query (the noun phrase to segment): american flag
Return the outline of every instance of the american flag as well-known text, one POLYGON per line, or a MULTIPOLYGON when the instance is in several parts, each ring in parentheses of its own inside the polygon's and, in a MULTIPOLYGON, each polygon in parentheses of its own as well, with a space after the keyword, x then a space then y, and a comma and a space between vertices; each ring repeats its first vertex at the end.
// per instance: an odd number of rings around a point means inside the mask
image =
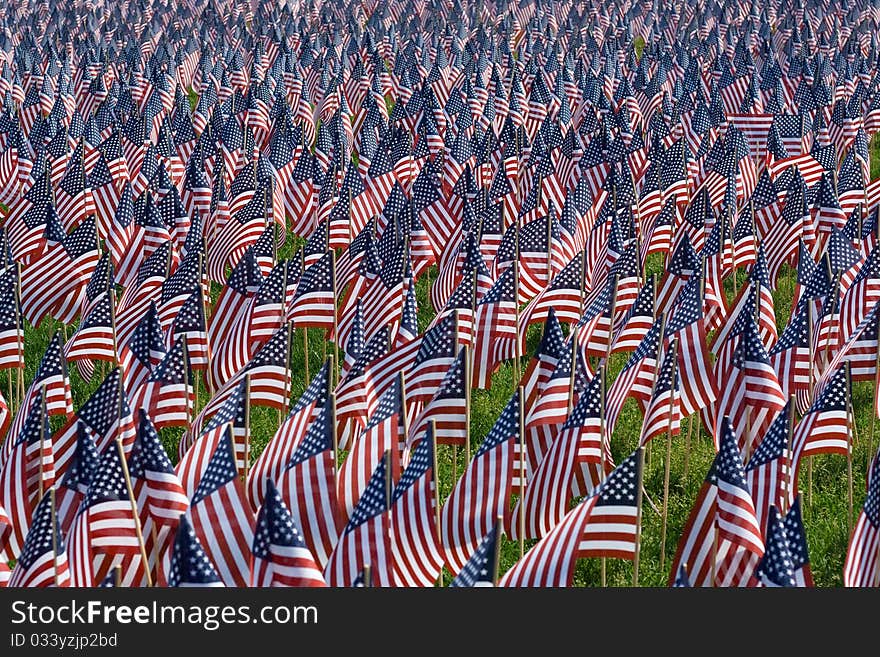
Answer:
POLYGON ((566 587, 571 585, 577 559, 582 557, 605 556, 633 559, 639 542, 642 456, 642 449, 637 449, 616 468, 594 493, 569 511, 562 520, 500 579, 499 587, 566 587))
POLYGON ((849 407, 851 396, 848 369, 848 364, 844 364, 835 371, 821 391, 816 391, 817 396, 794 430, 792 445, 795 478, 801 461, 805 457, 820 453, 848 454, 850 447, 849 418, 849 407))
POLYGON ((507 517, 510 491, 514 485, 519 483, 521 464, 518 443, 520 439, 521 410, 520 393, 516 392, 509 400, 479 449, 442 507, 441 516, 441 537, 445 561, 448 568, 457 575, 483 539, 493 526, 498 516, 507 517))
POLYGON ((53 436, 53 447, 57 472, 63 475, 76 449, 80 423, 87 430, 95 442, 98 452, 103 454, 119 438, 122 442, 124 450, 128 454, 135 437, 135 426, 130 407, 122 387, 120 371, 118 367, 110 371, 100 385, 75 413, 71 414, 63 428, 53 436))
POLYGON ((694 586, 744 586, 764 552, 763 532, 758 525, 753 502, 745 476, 736 436, 729 421, 725 418, 720 448, 701 488, 681 536, 672 565, 670 579, 670 585, 681 565, 686 564, 694 586))
POLYGON ((158 428, 169 426, 186 426, 190 420, 195 403, 192 372, 189 363, 187 346, 184 337, 179 337, 171 349, 165 355, 131 397, 131 404, 138 409, 144 409, 149 412, 158 428))
POLYGON ((18 277, 16 269, 8 269, 0 275, 0 368, 5 369, 22 367, 24 363, 24 328, 21 314, 18 287, 18 277))
POLYGON ((306 268, 297 286, 295 295, 286 313, 286 318, 293 321, 296 327, 312 327, 323 328, 329 331, 333 331, 336 320, 336 307, 335 254, 331 251, 322 256, 318 261, 306 268))
MULTIPOLYGON (((411 446, 421 439, 432 424, 437 444, 464 445, 469 438, 467 434, 468 424, 469 379, 467 375, 468 361, 468 350, 461 348, 456 358, 448 368, 430 400, 425 404, 421 413, 413 423, 407 437, 407 444, 411 446)), ((412 384, 407 385, 407 395, 411 396, 412 384)))
POLYGON ((396 586, 413 587, 425 587, 433 585, 441 571, 443 564, 440 546, 439 529, 439 492, 437 486, 436 439, 430 424, 428 431, 419 442, 392 493, 389 508, 391 532, 391 548, 392 578, 396 586))
MULTIPOLYGON (((63 349, 63 340, 61 331, 57 331, 52 337, 40 362, 33 380, 24 395, 18 410, 10 428, 10 436, 20 430, 27 413, 37 395, 42 393, 46 406, 46 412, 50 415, 69 415, 73 413, 71 389, 63 349)), ((11 449, 13 441, 7 439, 0 449, 0 463, 4 462, 11 449)))
POLYGON ((644 416, 640 440, 640 445, 645 446, 651 439, 666 434, 669 438, 680 433, 681 410, 678 401, 678 391, 679 385, 677 369, 677 343, 673 342, 668 350, 664 355, 662 363, 657 373, 650 399, 644 416))
POLYGON ((151 303, 147 312, 138 323, 128 339, 120 348, 119 360, 123 375, 123 385, 128 395, 134 397, 139 388, 144 384, 153 371, 165 357, 166 352, 164 334, 159 321, 155 304, 151 303))
POLYGON ((379 461, 389 454, 389 475, 395 479, 400 476, 401 448, 405 441, 406 414, 404 382, 399 377, 380 398, 376 409, 369 419, 363 430, 351 446, 348 454, 339 471, 339 498, 344 514, 350 515, 369 483, 371 475, 379 461))
POLYGON ((794 409, 791 399, 776 415, 766 432, 746 463, 745 472, 754 504, 759 526, 766 526, 770 507, 787 508, 792 504, 796 494, 796 483, 792 478, 792 462, 791 443, 794 420, 794 409))
POLYGON ((176 474, 154 425, 147 414, 141 413, 137 434, 128 462, 128 466, 134 497, 137 505, 143 538, 151 571, 160 564, 165 551, 178 527, 179 518, 188 508, 189 500, 176 474))
POLYGON ((766 549, 754 573, 754 577, 759 586, 770 587, 795 587, 794 564, 782 516, 774 505, 769 508, 766 535, 766 549))
POLYGON ((520 382, 524 390, 524 405, 526 409, 530 408, 539 392, 547 382, 555 369, 558 362, 567 349, 565 345, 566 339, 555 313, 555 309, 551 305, 545 320, 541 339, 533 355, 528 364, 520 382))
POLYGON ((664 340, 669 341, 678 337, 678 369, 680 384, 682 410, 686 416, 711 404, 718 397, 716 380, 710 368, 706 344, 702 298, 704 297, 700 276, 695 276, 688 281, 679 294, 675 308, 672 312, 664 333, 664 340))
POLYGON ((370 567, 372 581, 382 586, 392 586, 392 581, 389 508, 391 492, 391 477, 389 459, 387 452, 379 460, 363 492, 344 527, 324 569, 324 576, 328 585, 333 587, 352 586, 359 572, 366 566, 370 567))
POLYGON ((798 587, 814 587, 811 569, 805 529, 802 518, 800 496, 797 495, 785 516, 784 523, 793 565, 795 582, 798 587))
POLYGON ((485 536, 477 549, 461 570, 450 583, 449 586, 454 588, 463 587, 486 587, 495 586, 498 577, 499 551, 501 543, 501 522, 499 521, 485 536))
POLYGON ((27 534, 22 551, 16 562, 6 585, 10 587, 65 587, 70 585, 70 576, 67 560, 67 555, 61 529, 58 524, 55 506, 55 495, 53 490, 47 490, 34 510, 32 522, 27 534))
POLYGON ((331 394, 320 407, 316 406, 317 414, 279 475, 277 488, 298 526, 302 528, 304 540, 319 566, 325 567, 337 541, 342 523, 337 491, 336 448, 334 431, 336 430, 334 400, 331 394))
POLYGON ((252 466, 247 471, 247 488, 252 507, 256 510, 263 503, 264 485, 269 478, 277 483, 282 472, 327 403, 331 390, 331 363, 329 359, 316 374, 252 466))
POLYGON ((206 371, 210 358, 210 349, 206 327, 205 308, 206 303, 203 295, 203 291, 200 286, 182 304, 167 330, 166 337, 166 348, 171 348, 178 336, 182 337, 186 340, 186 344, 190 366, 194 371, 206 371))
POLYGON ((266 495, 257 515, 252 552, 253 563, 250 579, 250 586, 271 587, 321 587, 326 585, 322 572, 313 558, 295 521, 271 479, 267 481, 266 495))
POLYGON ((272 269, 268 276, 261 279, 259 287, 255 295, 237 309, 234 316, 231 316, 222 339, 211 343, 211 361, 209 369, 212 383, 219 386, 231 380, 254 356, 258 351, 284 323, 284 312, 288 271, 285 263, 281 263, 272 269))
POLYGON ((67 536, 67 553, 71 571, 71 586, 91 586, 103 580, 113 568, 121 567, 121 581, 124 586, 133 586, 140 582, 147 564, 143 562, 141 550, 139 518, 135 511, 135 501, 131 498, 120 444, 109 446, 103 454, 67 536))
POLYGON ((497 342, 504 338, 519 342, 520 337, 517 333, 517 307, 518 267, 515 263, 503 273, 478 303, 474 320, 475 341, 472 376, 473 386, 477 388, 486 388, 490 386, 492 374, 501 363, 496 360, 495 347, 497 342))
POLYGON ((250 579, 251 548, 254 534, 254 515, 247 500, 246 494, 237 469, 231 427, 227 424, 222 436, 214 449, 204 473, 192 495, 186 516, 190 521, 199 541, 214 564, 222 582, 227 586, 247 586, 250 579))
POLYGON ((880 456, 874 456, 868 478, 868 491, 856 525, 849 540, 843 575, 844 587, 875 587, 880 576, 880 456))
POLYGON ((224 584, 210 558, 200 542, 190 521, 186 515, 181 515, 170 556, 170 562, 167 581, 169 587, 223 587, 224 584))
POLYGON ((6 440, 10 444, 8 455, 0 471, 0 507, 4 508, 12 529, 5 541, 5 549, 15 559, 22 550, 31 521, 34 508, 44 492, 53 486, 56 474, 50 429, 43 393, 39 391, 29 407, 22 407, 20 413, 24 418, 21 429, 10 433, 6 440))
POLYGON ((58 480, 56 488, 56 505, 58 512, 59 526, 65 535, 69 529, 84 497, 100 461, 100 456, 93 440, 82 423, 77 423, 77 433, 75 449, 65 472, 58 480))
POLYGON ((87 316, 84 317, 78 329, 65 345, 65 358, 69 361, 75 361, 80 375, 90 381, 95 369, 93 360, 98 359, 107 362, 114 362, 118 356, 115 346, 115 291, 103 292, 87 316))

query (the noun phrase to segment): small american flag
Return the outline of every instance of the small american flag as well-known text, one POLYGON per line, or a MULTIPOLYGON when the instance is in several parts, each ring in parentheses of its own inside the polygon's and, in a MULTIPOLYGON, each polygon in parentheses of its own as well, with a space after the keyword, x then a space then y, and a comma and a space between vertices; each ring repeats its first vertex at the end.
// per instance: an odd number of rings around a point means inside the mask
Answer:
POLYGON ((357 503, 330 556, 324 571, 324 578, 331 587, 351 586, 366 564, 370 567, 372 581, 378 582, 380 586, 390 586, 392 582, 390 540, 390 518, 388 512, 391 488, 388 458, 386 453, 378 462, 363 493, 357 503))
POLYGON ((223 587, 224 584, 212 562, 202 546, 189 520, 186 515, 181 515, 179 525, 171 552, 168 579, 168 587, 223 587))
POLYGON ((517 392, 509 400, 496 422, 443 506, 441 513, 441 536, 446 564, 456 574, 460 572, 483 538, 494 525, 496 518, 509 515, 508 509, 510 492, 513 485, 518 482, 521 467, 518 443, 520 420, 520 396, 517 392), (480 502, 469 504, 468 499, 480 502))
POLYGON ((436 477, 436 439, 429 427, 427 434, 420 440, 391 496, 390 508, 392 576, 396 586, 423 587, 432 586, 442 569, 443 559, 441 555, 438 523, 439 513, 436 477))
POLYGON ((315 407, 317 414, 278 477, 277 489, 298 526, 302 528, 304 540, 319 566, 325 567, 337 541, 342 523, 337 491, 336 455, 334 441, 335 422, 334 401, 331 395, 320 407, 315 407))
POLYGON ((65 547, 61 529, 57 522, 54 492, 47 489, 34 511, 33 520, 27 534, 22 551, 11 573, 7 586, 12 587, 47 587, 52 586, 65 587, 70 585, 70 578, 65 547))
POLYGON ((501 524, 499 521, 485 536, 477 549, 455 578, 450 583, 449 587, 483 587, 494 586, 497 575, 501 537, 501 524))
POLYGON ((880 574, 880 456, 874 456, 868 479, 868 492, 853 533, 849 541, 843 576, 844 587, 870 587, 877 586, 877 579, 880 574))
POLYGON ((253 563, 250 581, 250 586, 271 587, 321 587, 326 585, 323 575, 313 558, 304 540, 300 530, 270 478, 269 480, 264 501, 257 515, 252 551, 253 563))
POLYGON ((221 579, 226 586, 247 586, 250 574, 251 547, 253 543, 254 517, 237 470, 231 426, 226 425, 226 429, 214 450, 204 474, 190 500, 190 507, 186 515, 191 520, 194 531, 214 564, 221 579))

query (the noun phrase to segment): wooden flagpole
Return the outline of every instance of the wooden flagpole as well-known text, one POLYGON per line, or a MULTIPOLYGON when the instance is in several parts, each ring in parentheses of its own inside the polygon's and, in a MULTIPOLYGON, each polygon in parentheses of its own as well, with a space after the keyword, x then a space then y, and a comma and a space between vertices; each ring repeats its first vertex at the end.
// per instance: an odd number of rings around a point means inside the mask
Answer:
POLYGON ((677 339, 672 342, 670 356, 673 360, 672 363, 673 371, 672 375, 673 383, 670 393, 669 409, 669 416, 666 439, 666 451, 664 467, 664 489, 662 509, 662 513, 660 567, 662 571, 665 565, 666 549, 666 540, 668 513, 668 504, 670 480, 671 463, 672 429, 673 416, 675 403, 675 382, 677 366, 677 350, 678 344, 677 339))
POLYGON ((328 421, 331 423, 332 429, 333 468, 334 480, 334 485, 338 486, 338 454, 339 450, 338 445, 338 425, 336 417, 336 394, 332 390, 328 395, 328 407, 330 416, 328 421))
POLYGON ((525 454, 524 433, 523 410, 523 387, 519 384, 517 391, 519 408, 518 417, 518 426, 519 460, 520 464, 519 501, 520 505, 519 522, 519 539, 520 559, 524 556, 525 515, 523 506, 525 487, 525 454))
POLYGON ((643 497, 642 492, 643 488, 644 452, 644 447, 639 447, 639 454, 638 458, 639 464, 639 480, 637 484, 636 498, 637 510, 636 540, 635 544, 633 566, 633 586, 637 588, 639 580, 640 545, 641 541, 643 508, 643 497))
POLYGON ((146 551, 139 515, 123 447, 121 438, 117 437, 116 443, 130 501, 134 520, 137 539, 138 541, 146 579, 147 587, 153 587, 153 582, 146 551))
POLYGON ((869 472, 871 463, 873 451, 873 439, 875 424, 875 420, 877 416, 877 400, 880 395, 880 368, 880 345, 878 345, 875 361, 874 396, 872 403, 871 415, 869 433, 869 440, 867 452, 867 461, 866 468, 869 472))
MULTIPOLYGON (((440 496, 439 477, 437 449, 436 424, 436 420, 432 419, 430 421, 432 448, 432 481, 434 492, 434 519, 436 536, 438 543, 441 541, 441 520, 440 509, 441 511, 440 496)), ((438 585, 443 587, 443 576, 442 567, 438 576, 438 585)))
POLYGON ((371 568, 369 563, 365 563, 362 570, 364 578, 363 580, 365 589, 372 586, 371 577, 371 568))
MULTIPOLYGON (((338 386, 339 378, 339 353, 338 316, 338 310, 336 302, 338 289, 337 290, 336 269, 336 252, 332 249, 331 264, 331 280, 333 291, 334 302, 333 307, 333 355, 334 359, 332 363, 330 380, 338 386)), ((349 221, 349 227, 351 230, 351 225, 349 221)), ((349 195, 351 194, 349 189, 349 195)))
POLYGON ((57 541, 57 520, 56 501, 55 486, 49 489, 51 509, 51 535, 53 570, 53 579, 56 589, 59 585, 57 557, 58 548, 57 541))
MULTIPOLYGON (((191 371, 186 334, 183 339, 184 373, 185 382, 184 387, 186 398, 186 402, 188 409, 186 415, 186 433, 190 432, 195 411, 195 403, 196 395, 194 391, 193 402, 191 405, 188 390, 193 382, 190 381, 191 371)), ((193 375, 193 379, 197 378, 193 375)))
MULTIPOLYGON (((45 438, 43 430, 48 420, 46 412, 46 387, 44 382, 41 386, 41 423, 44 423, 41 427, 40 441, 39 458, 39 499, 42 499, 44 492, 44 457, 43 453, 45 438)), ((51 446, 51 436, 50 438, 50 448, 51 446)))
POLYGON ((606 350, 604 358, 605 364, 609 361, 613 345, 613 333, 615 309, 617 298, 619 275, 615 274, 613 281, 611 303, 609 309, 609 320, 608 337, 606 345, 606 350))
POLYGON ((719 535, 718 537, 717 514, 717 509, 713 521, 713 540, 711 560, 711 586, 716 587, 716 573, 717 565, 718 543, 719 535))
POLYGON ((493 557, 492 571, 493 575, 492 580, 493 586, 497 586, 499 578, 501 536, 503 529, 503 517, 497 515, 495 525, 495 535, 496 539, 493 557))
MULTIPOLYGON (((605 456, 606 452, 605 446, 606 440, 606 399, 607 363, 602 362, 598 374, 601 378, 600 391, 600 472, 599 477, 602 483, 606 478, 606 460, 605 456)), ((601 583, 602 587, 607 587, 607 559, 602 555, 600 568, 601 572, 601 583)), ((610 437, 608 437, 608 442, 610 445, 610 437)))
MULTIPOLYGON (((17 373, 16 377, 17 381, 16 401, 18 407, 23 403, 24 393, 24 366, 23 339, 24 333, 21 312, 21 264, 16 261, 16 284, 15 291, 16 299, 15 303, 16 309, 16 329, 21 331, 21 338, 17 338, 18 363, 16 369, 17 373)), ((9 404, 13 403, 10 398, 9 404)), ((115 338, 115 327, 114 329, 114 340, 115 338)))
MULTIPOLYGON (((794 422, 795 406, 795 394, 791 394, 789 398, 789 413, 787 435, 787 450, 786 457, 787 461, 786 472, 786 492, 785 501, 787 502, 792 495, 793 464, 792 459, 792 449, 794 422)), ((786 504, 785 514, 790 509, 790 505, 786 504)))
MULTIPOLYGON (((466 462, 469 462, 471 457, 470 432, 471 428, 471 398, 472 394, 471 387, 472 365, 471 361, 472 355, 472 351, 470 345, 465 345, 465 390, 465 456, 466 462)), ((458 453, 456 449, 454 456, 458 453)), ((457 469, 454 473, 457 474, 457 469)))
MULTIPOLYGON (((287 325, 288 329, 287 334, 285 373, 285 380, 284 389, 285 397, 283 407, 279 409, 279 427, 290 409, 290 399, 292 388, 292 379, 293 377, 291 368, 294 325, 292 320, 288 320, 287 325)), ((307 373, 306 386, 310 382, 307 373)))
MULTIPOLYGON (((521 384, 521 366, 520 362, 521 358, 520 338, 521 334, 520 318, 519 299, 520 286, 519 279, 519 249, 517 245, 517 260, 514 261, 514 268, 515 290, 514 294, 515 298, 514 302, 515 308, 515 328, 517 337, 515 340, 515 348, 514 371, 515 385, 521 384)), ((517 235, 517 240, 519 239, 519 235, 517 235)))
MULTIPOLYGON (((246 373, 244 378, 245 384, 244 419, 245 430, 244 441, 243 467, 240 474, 243 480, 247 480, 249 462, 250 438, 250 373, 246 373)), ((231 438, 234 444, 234 431, 231 438)))
POLYGON ((306 382, 310 381, 309 360, 309 350, 308 327, 304 326, 302 329, 303 346, 304 354, 304 368, 305 378, 306 382))
POLYGON ((847 417, 848 429, 847 462, 848 496, 848 514, 847 518, 848 526, 848 534, 852 535, 853 511, 853 443, 855 432, 855 420, 851 403, 851 366, 848 360, 845 365, 846 369, 847 383, 847 417))
MULTIPOLYGON (((203 318, 205 325, 206 366, 204 373, 205 383, 210 396, 216 388, 214 384, 211 369, 212 351, 210 341, 210 334, 208 330, 208 318, 207 309, 206 292, 203 288, 201 291, 201 302, 203 318)), ((205 245, 204 249, 207 249, 207 245, 205 245)))

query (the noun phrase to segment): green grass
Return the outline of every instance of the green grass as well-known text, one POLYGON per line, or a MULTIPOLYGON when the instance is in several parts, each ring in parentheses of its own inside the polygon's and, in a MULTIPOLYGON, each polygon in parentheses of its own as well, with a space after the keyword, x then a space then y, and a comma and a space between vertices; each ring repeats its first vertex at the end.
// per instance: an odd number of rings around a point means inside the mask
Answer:
POLYGON ((637 58, 641 58, 643 52, 646 45, 645 39, 641 36, 636 36, 633 40, 633 46, 635 50, 637 58))

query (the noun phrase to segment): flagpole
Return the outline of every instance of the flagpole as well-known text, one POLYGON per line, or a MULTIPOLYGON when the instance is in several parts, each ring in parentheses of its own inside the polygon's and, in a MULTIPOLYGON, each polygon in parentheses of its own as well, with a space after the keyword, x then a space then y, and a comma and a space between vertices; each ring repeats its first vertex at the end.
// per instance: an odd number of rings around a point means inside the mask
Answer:
POLYGON ((43 452, 45 445, 45 439, 44 432, 48 417, 46 411, 46 387, 44 382, 41 386, 41 422, 39 458, 39 498, 42 499, 44 492, 44 456, 43 452))
POLYGON ((615 274, 613 280, 611 303, 609 307, 609 321, 608 336, 604 361, 607 364, 610 358, 612 349, 615 308, 617 300, 617 295, 619 279, 619 274, 615 274))
POLYGON ((662 511, 661 544, 661 550, 660 569, 663 570, 665 564, 666 550, 666 540, 668 513, 668 505, 671 464, 672 428, 676 387, 675 383, 677 374, 677 353, 678 343, 676 338, 671 344, 672 372, 672 378, 670 391, 669 412, 666 440, 666 453, 664 467, 664 493, 662 511))
MULTIPOLYGON (((290 399, 292 388, 292 372, 291 368, 292 354, 293 333, 295 329, 294 324, 292 320, 288 320, 287 325, 287 342, 285 352, 286 356, 285 369, 285 381, 284 390, 285 398, 283 404, 283 408, 279 409, 279 426, 283 420, 285 416, 290 411, 290 399)), ((306 378, 306 386, 310 382, 309 378, 306 378)))
POLYGON ((874 394, 874 398, 872 402, 871 416, 869 434, 869 442, 868 444, 866 470, 870 471, 873 449, 873 440, 875 421, 877 414, 877 399, 880 392, 880 344, 878 344, 875 361, 874 394))
MULTIPOLYGON (((808 303, 806 306, 808 315, 807 328, 807 335, 809 359, 809 390, 812 391, 815 366, 814 356, 815 342, 812 324, 812 304, 808 303)), ((812 492, 813 470, 813 461, 812 456, 807 456, 808 476, 807 503, 807 508, 811 513, 812 507, 812 492)), ((810 392, 810 396, 812 397, 812 392, 810 392)))
POLYGON ((846 398, 847 396, 847 416, 848 434, 847 457, 848 499, 848 534, 852 535, 853 511, 853 442, 855 434, 855 418, 852 411, 851 398, 851 366, 848 360, 845 365, 846 369, 847 385, 846 398))
MULTIPOLYGON (((243 467, 241 472, 241 476, 246 482, 248 474, 250 442, 250 373, 246 373, 244 378, 245 386, 244 413, 244 444, 243 467)), ((234 443, 234 431, 232 437, 234 443)))
POLYGON ((643 508, 642 498, 644 459, 644 448, 640 446, 638 449, 639 453, 638 459, 639 463, 639 480, 637 486, 636 496, 637 514, 636 538, 634 550, 633 573, 633 586, 638 587, 639 573, 640 549, 642 526, 642 506, 643 508))
POLYGON ((57 558, 58 547, 57 544, 57 522, 56 501, 55 488, 53 487, 49 489, 51 509, 51 530, 52 538, 51 545, 52 549, 53 571, 53 577, 55 588, 59 587, 59 582, 57 558))
POLYGON ((711 565, 711 586, 716 587, 716 571, 717 565, 718 543, 717 508, 717 501, 713 513, 714 513, 712 529, 713 533, 713 539, 711 565))
MULTIPOLYGON (((21 264, 16 260, 16 282, 15 293, 16 299, 15 303, 16 309, 16 332, 21 331, 21 336, 17 336, 17 342, 16 346, 18 355, 16 382, 16 397, 17 407, 23 403, 24 393, 24 357, 23 350, 24 328, 21 313, 21 264)), ((114 341, 115 339, 115 330, 114 332, 114 341)))
MULTIPOLYGON (((334 490, 338 489, 338 469, 337 465, 338 453, 338 427, 336 415, 336 393, 331 391, 328 395, 328 399, 329 421, 332 427, 333 470, 334 482, 334 490)), ((334 513, 338 510, 338 506, 334 509, 334 513)))
MULTIPOLYGON (((520 312, 519 305, 519 293, 520 289, 519 278, 519 249, 517 245, 517 259, 514 261, 515 297, 514 303, 515 307, 515 329, 516 333, 515 344, 514 374, 516 385, 521 384, 521 367, 520 363, 521 355, 521 348, 520 344, 521 340, 520 312)), ((517 233, 517 242, 520 236, 517 233)))
POLYGON ((182 337, 184 366, 184 377, 185 381, 184 388, 186 399, 187 410, 186 415, 186 432, 189 433, 192 426, 192 422, 195 411, 195 392, 192 406, 189 401, 190 377, 191 370, 186 336, 185 333, 182 337))
MULTIPOLYGON (((465 397, 465 455, 466 462, 470 462, 471 450, 470 442, 471 420, 470 414, 471 408, 471 397, 472 393, 470 383, 472 374, 471 369, 471 350, 470 345, 465 345, 465 385, 464 389, 465 397)), ((454 467, 454 474, 457 475, 457 469, 454 467)), ((457 456, 457 450, 454 450, 454 456, 457 456)))
POLYGON ((303 342, 304 358, 304 368, 305 378, 306 382, 310 381, 309 362, 309 351, 308 328, 307 326, 303 326, 302 331, 303 342))
MULTIPOLYGON (((336 254, 335 250, 331 250, 331 280, 334 300, 333 307, 333 355, 334 359, 331 370, 331 381, 338 385, 339 379, 339 359, 338 310, 336 301, 337 297, 336 262, 336 254)), ((349 228, 351 229, 350 221, 349 228)))
POLYGON ((523 411, 523 386, 519 385, 517 391, 519 408, 518 417, 519 445, 520 476, 519 497, 520 512, 519 515, 519 537, 520 559, 524 556, 525 515, 523 506, 525 489, 525 453, 524 434, 523 411))
MULTIPOLYGON (((401 417, 400 421, 403 435, 405 441, 409 431, 409 426, 406 402, 406 382, 404 370, 398 372, 399 384, 399 399, 401 411, 401 417)), ((399 445, 395 445, 395 453, 398 457, 398 461, 402 456, 399 445)))
MULTIPOLYGON (((792 460, 792 449, 794 422, 795 404, 795 394, 792 393, 789 398, 789 413, 787 433, 787 450, 786 457, 787 461, 786 484, 786 503, 792 496, 793 463, 792 460)), ((787 504, 786 514, 791 506, 787 504)))
POLYGON ((150 570, 139 515, 128 468, 125 456, 121 437, 116 437, 116 442, 122 469, 131 505, 135 527, 136 534, 139 545, 142 561, 144 565, 144 572, 146 579, 147 587, 153 587, 153 582, 150 570))
POLYGON ((493 586, 497 586, 499 578, 500 555, 501 537, 503 525, 503 517, 497 515, 495 525, 495 547, 493 557, 493 576, 492 578, 493 586))
MULTIPOLYGON (((208 318, 207 309, 206 290, 201 285, 201 278, 202 274, 200 270, 200 281, 201 303, 204 325, 205 323, 205 337, 206 367, 203 375, 208 393, 212 394, 215 388, 211 371, 212 352, 210 342, 210 335, 208 329, 208 318)), ((203 241, 203 249, 205 253, 205 262, 207 262, 207 240, 203 241)), ((210 293, 210 286, 208 291, 210 293)))
MULTIPOLYGON (((600 483, 605 481, 606 476, 606 460, 605 456, 606 428, 605 390, 607 371, 607 363, 602 363, 597 376, 601 376, 600 391, 600 471, 599 475, 600 483)), ((600 569, 601 573, 601 585, 603 588, 607 586, 607 560, 605 556, 602 556, 600 569)), ((639 501, 641 496, 640 489, 637 494, 639 501)))
MULTIPOLYGON (((437 438, 436 435, 436 421, 431 418, 430 423, 432 447, 432 482, 434 490, 434 518, 436 537, 439 542, 441 536, 440 497, 438 473, 437 438)), ((442 566, 438 578, 438 582, 439 586, 443 586, 442 566)))
POLYGON ((365 588, 371 587, 371 568, 369 563, 365 563, 363 567, 364 583, 365 588))

